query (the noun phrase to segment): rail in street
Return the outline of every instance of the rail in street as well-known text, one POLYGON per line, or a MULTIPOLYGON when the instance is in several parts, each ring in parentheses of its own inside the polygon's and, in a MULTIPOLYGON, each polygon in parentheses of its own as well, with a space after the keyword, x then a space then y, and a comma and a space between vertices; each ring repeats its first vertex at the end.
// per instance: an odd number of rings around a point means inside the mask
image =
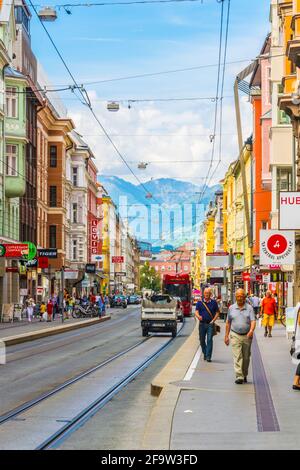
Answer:
POLYGON ((151 337, 143 340, 128 349, 123 351, 115 356, 51 391, 2 416, 0 420, 0 448, 11 449, 17 448, 22 449, 46 449, 56 445, 85 422, 99 410, 116 394, 138 375, 160 355, 173 340, 166 337, 151 337))

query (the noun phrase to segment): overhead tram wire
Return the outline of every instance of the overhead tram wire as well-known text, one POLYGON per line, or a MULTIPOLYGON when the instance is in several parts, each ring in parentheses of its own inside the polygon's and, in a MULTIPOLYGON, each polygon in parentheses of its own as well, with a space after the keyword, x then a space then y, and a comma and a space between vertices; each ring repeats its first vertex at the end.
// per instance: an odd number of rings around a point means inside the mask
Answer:
MULTIPOLYGON (((226 27, 225 44, 224 53, 223 70, 222 79, 221 94, 220 101, 221 105, 220 106, 220 118, 219 141, 219 158, 216 166, 214 170, 211 175, 206 187, 207 188, 208 188, 221 163, 222 141, 223 114, 223 98, 224 88, 225 76, 226 64, 227 52, 228 40, 229 24, 230 12, 231 0, 228 0, 227 18, 226 27)), ((205 192, 206 188, 205 190, 204 188, 204 194, 205 192)))
POLYGON ((134 172, 128 164, 126 160, 121 153, 115 144, 106 130, 97 116, 94 111, 87 95, 83 92, 81 88, 78 84, 76 80, 68 66, 53 40, 50 34, 40 18, 37 11, 33 5, 32 0, 28 0, 37 17, 48 37, 55 50, 62 62, 77 89, 81 95, 83 99, 81 102, 87 106, 103 132, 119 156, 130 172, 133 176, 138 182, 144 190, 147 196, 150 192, 144 184, 134 172))
POLYGON ((204 195, 219 167, 221 163, 222 139, 223 112, 223 98, 225 78, 226 62, 227 57, 228 41, 230 15, 231 0, 228 0, 227 17, 226 23, 225 42, 224 49, 223 68, 222 79, 221 92, 220 103, 221 101, 220 109, 220 113, 219 146, 219 157, 218 162, 214 170, 210 176, 208 183, 206 182, 202 190, 199 200, 199 204, 202 202, 204 195))
POLYGON ((213 137, 212 148, 210 163, 205 180, 203 188, 199 197, 198 205, 201 202, 205 191, 207 181, 209 177, 213 162, 215 150, 216 136, 217 127, 218 107, 219 90, 220 82, 221 69, 222 47, 223 33, 224 11, 224 0, 220 0, 219 3, 221 3, 221 9, 220 28, 219 43, 218 66, 217 76, 216 95, 216 99, 214 117, 214 126, 212 136, 213 137))

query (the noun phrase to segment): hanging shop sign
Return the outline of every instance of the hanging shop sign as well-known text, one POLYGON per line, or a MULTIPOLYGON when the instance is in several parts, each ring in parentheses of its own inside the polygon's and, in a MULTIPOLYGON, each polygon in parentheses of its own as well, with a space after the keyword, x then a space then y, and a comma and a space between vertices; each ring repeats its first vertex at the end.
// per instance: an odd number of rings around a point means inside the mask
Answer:
POLYGON ((39 257, 38 260, 38 267, 42 269, 47 269, 49 266, 49 259, 46 257, 39 257))
POLYGON ((21 244, 1 244, 0 247, 0 257, 13 258, 22 258, 29 253, 29 249, 28 244, 23 243, 21 244))
POLYGON ((104 260, 104 256, 106 255, 95 254, 97 255, 91 255, 91 261, 94 262, 103 262, 104 260))
POLYGON ((300 192, 280 192, 279 197, 279 228, 282 230, 300 230, 300 192))
POLYGON ((38 252, 38 257, 55 258, 57 258, 57 249, 51 248, 47 249, 39 249, 38 252))
POLYGON ((214 252, 212 253, 206 253, 206 264, 208 268, 223 268, 228 266, 229 264, 229 254, 226 252, 214 252))
POLYGON ((124 257, 122 256, 112 256, 112 263, 123 263, 124 261, 124 257))
POLYGON ((27 261, 32 260, 34 259, 37 253, 37 249, 35 244, 31 242, 25 242, 28 246, 28 254, 24 254, 23 257, 23 258, 27 260, 27 261))
POLYGON ((271 264, 284 265, 295 264, 295 233, 288 231, 264 230, 260 230, 260 261, 262 265, 269 265, 271 264))
POLYGON ((88 263, 90 264, 86 264, 85 268, 85 272, 91 274, 95 274, 96 272, 96 264, 88 263))

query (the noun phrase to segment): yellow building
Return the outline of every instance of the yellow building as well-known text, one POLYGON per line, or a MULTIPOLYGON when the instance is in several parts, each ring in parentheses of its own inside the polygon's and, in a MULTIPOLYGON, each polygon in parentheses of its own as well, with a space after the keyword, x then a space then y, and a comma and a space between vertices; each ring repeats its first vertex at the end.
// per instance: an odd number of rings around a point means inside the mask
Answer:
MULTIPOLYGON (((231 248, 235 254, 237 252, 244 254, 244 270, 250 269, 252 262, 252 248, 249 244, 244 203, 244 195, 242 179, 241 164, 240 159, 230 164, 223 181, 223 209, 224 231, 224 251, 230 251, 231 248)), ((251 208, 252 191, 251 182, 252 163, 251 156, 251 150, 249 146, 245 145, 242 154, 245 166, 247 192, 249 208, 251 208)))

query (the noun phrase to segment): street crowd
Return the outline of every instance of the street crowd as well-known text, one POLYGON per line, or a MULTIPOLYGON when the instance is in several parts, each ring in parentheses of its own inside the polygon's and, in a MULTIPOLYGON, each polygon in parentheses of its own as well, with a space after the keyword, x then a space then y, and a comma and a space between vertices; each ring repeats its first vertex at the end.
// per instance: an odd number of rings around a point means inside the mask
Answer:
MULTIPOLYGON (((233 357, 235 377, 235 383, 239 385, 248 382, 248 373, 250 361, 252 342, 257 319, 261 322, 261 326, 265 327, 264 337, 272 338, 272 329, 278 314, 278 307, 277 296, 268 291, 262 299, 255 295, 247 296, 244 289, 237 289, 235 294, 236 302, 232 304, 229 308, 226 320, 224 343, 227 346, 231 345, 233 357)), ((216 333, 216 322, 220 314, 219 306, 217 300, 212 298, 212 293, 210 288, 205 288, 203 294, 203 298, 196 305, 195 317, 199 320, 199 338, 204 360, 212 363, 213 341, 213 337, 216 333)), ((294 378, 293 389, 300 391, 300 360, 294 378)), ((296 321, 296 328, 295 337, 300 336, 300 317, 298 312, 298 317, 296 321)), ((300 352, 290 350, 295 359, 300 359, 300 352)))
MULTIPOLYGON (((27 316, 28 322, 32 322, 33 318, 39 318, 40 321, 45 321, 49 322, 54 321, 57 315, 62 315, 59 296, 54 294, 47 300, 37 304, 31 296, 24 300, 23 311, 23 316, 27 316)), ((85 308, 90 304, 94 305, 98 310, 98 315, 100 316, 105 314, 106 310, 110 304, 109 298, 107 295, 90 293, 89 296, 85 295, 81 296, 69 294, 65 289, 63 301, 63 309, 64 319, 68 319, 71 318, 76 304, 78 304, 85 308)))

